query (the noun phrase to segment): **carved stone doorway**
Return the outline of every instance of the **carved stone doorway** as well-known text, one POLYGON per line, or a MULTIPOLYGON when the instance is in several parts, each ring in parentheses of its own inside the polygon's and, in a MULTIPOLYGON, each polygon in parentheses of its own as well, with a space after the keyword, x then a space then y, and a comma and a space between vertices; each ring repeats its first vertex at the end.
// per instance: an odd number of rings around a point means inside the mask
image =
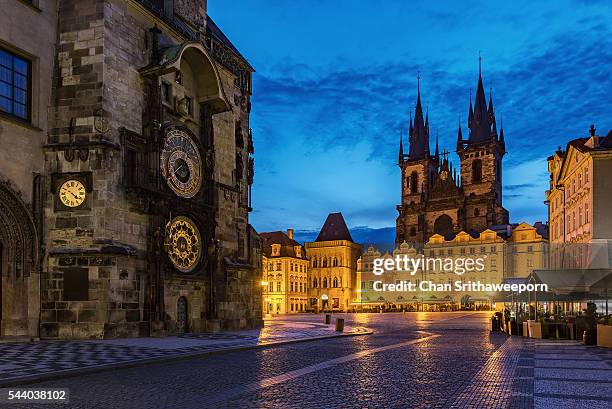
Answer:
POLYGON ((188 324, 187 320, 188 314, 188 305, 186 297, 180 297, 177 302, 177 331, 180 335, 188 332, 188 324))
POLYGON ((38 252, 38 239, 30 211, 19 195, 5 182, 0 182, 0 336, 36 336, 38 332, 38 310, 40 303, 39 277, 35 266, 38 252))

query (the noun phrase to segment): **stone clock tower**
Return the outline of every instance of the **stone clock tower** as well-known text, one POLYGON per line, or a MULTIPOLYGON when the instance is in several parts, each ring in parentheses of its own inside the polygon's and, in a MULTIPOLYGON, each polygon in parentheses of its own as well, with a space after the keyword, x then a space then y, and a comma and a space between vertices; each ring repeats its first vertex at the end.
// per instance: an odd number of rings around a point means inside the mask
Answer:
POLYGON ((252 67, 209 17, 201 0, 149 1, 123 0, 82 0, 78 10, 61 1, 59 8, 59 44, 48 140, 45 146, 47 183, 45 222, 46 271, 42 272, 41 336, 49 338, 91 338, 135 336, 250 327, 261 324, 261 291, 258 285, 259 237, 247 221, 250 210, 250 187, 253 181, 253 144, 249 124, 252 67), (83 17, 83 9, 95 11, 83 17))

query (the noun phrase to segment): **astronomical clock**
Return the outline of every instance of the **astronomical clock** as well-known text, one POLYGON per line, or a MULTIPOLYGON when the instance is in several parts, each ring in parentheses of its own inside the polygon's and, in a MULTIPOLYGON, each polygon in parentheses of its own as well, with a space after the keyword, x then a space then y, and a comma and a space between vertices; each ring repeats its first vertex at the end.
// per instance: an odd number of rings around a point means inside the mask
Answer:
POLYGON ((198 147, 195 142, 186 131, 176 128, 170 128, 166 133, 161 151, 161 168, 162 174, 168 185, 178 196, 185 198, 192 198, 197 194, 200 188, 202 180, 202 163, 198 147))
POLYGON ((202 242, 199 230, 194 222, 186 217, 180 216, 172 219, 166 226, 166 246, 170 260, 177 269, 182 272, 192 272, 197 266, 202 254, 202 242))

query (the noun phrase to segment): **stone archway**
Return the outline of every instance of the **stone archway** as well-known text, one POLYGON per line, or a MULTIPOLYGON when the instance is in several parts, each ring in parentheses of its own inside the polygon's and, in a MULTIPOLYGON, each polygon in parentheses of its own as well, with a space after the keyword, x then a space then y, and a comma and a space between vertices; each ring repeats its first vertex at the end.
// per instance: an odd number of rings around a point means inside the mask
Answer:
POLYGON ((37 264, 38 240, 34 223, 31 214, 18 194, 5 182, 0 182, 0 336, 35 336, 38 332, 38 314, 40 303, 40 294, 39 279, 37 264))

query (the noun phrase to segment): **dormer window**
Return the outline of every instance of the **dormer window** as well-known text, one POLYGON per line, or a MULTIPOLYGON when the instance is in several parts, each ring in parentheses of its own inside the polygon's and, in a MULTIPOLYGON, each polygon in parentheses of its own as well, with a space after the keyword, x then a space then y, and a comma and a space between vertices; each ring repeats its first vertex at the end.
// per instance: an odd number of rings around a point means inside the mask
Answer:
POLYGON ((272 256, 280 256, 280 252, 281 246, 280 244, 272 244, 272 256))
POLYGON ((295 251, 296 257, 300 258, 302 257, 301 246, 295 246, 295 251))

